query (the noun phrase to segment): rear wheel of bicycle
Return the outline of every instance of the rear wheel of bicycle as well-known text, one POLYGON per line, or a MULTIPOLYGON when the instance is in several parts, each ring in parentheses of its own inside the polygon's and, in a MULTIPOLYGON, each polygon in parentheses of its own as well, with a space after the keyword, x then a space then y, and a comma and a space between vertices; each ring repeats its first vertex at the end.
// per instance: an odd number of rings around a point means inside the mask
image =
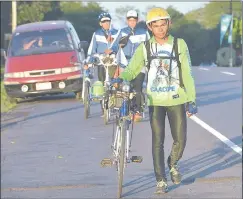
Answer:
POLYGON ((119 151, 118 168, 118 198, 121 198, 122 193, 123 179, 125 163, 125 144, 126 138, 125 140, 126 134, 126 121, 122 121, 124 122, 120 123, 120 147, 119 151))
POLYGON ((90 112, 90 106, 89 91, 89 83, 87 82, 85 82, 84 93, 84 115, 86 120, 89 116, 90 112))
POLYGON ((109 109, 104 108, 104 121, 105 125, 107 125, 109 121, 109 117, 110 113, 109 115, 109 109))
POLYGON ((108 107, 108 100, 107 100, 109 96, 108 95, 107 93, 105 96, 105 99, 103 101, 104 117, 104 124, 107 125, 110 119, 110 109, 108 107))

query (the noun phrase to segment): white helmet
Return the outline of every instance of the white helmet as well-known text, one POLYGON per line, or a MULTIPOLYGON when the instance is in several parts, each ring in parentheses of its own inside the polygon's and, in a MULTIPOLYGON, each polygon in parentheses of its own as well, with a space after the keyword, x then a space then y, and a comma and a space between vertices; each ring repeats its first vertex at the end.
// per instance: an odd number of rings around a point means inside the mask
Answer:
POLYGON ((126 17, 129 18, 138 18, 138 14, 136 10, 129 10, 127 13, 126 17))

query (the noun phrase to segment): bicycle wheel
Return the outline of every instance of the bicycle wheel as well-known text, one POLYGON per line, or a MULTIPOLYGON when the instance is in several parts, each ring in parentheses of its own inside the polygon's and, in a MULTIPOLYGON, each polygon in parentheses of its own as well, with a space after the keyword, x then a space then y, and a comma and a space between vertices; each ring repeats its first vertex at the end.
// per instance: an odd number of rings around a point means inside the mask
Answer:
POLYGON ((125 140, 126 132, 126 121, 122 121, 120 124, 120 144, 118 164, 118 198, 121 198, 122 193, 123 179, 125 163, 125 146, 126 138, 125 140))
POLYGON ((84 93, 84 113, 85 119, 87 119, 90 113, 90 106, 89 91, 89 82, 85 82, 84 93))
POLYGON ((108 95, 106 95, 104 101, 103 100, 104 105, 103 103, 104 113, 104 124, 107 125, 110 119, 110 109, 108 107, 108 103, 106 99, 108 99, 108 95))
POLYGON ((145 118, 146 104, 146 100, 145 95, 142 91, 141 96, 141 106, 143 118, 145 118))
POLYGON ((105 107, 104 112, 104 121, 105 125, 107 125, 109 121, 109 109, 106 109, 105 107))

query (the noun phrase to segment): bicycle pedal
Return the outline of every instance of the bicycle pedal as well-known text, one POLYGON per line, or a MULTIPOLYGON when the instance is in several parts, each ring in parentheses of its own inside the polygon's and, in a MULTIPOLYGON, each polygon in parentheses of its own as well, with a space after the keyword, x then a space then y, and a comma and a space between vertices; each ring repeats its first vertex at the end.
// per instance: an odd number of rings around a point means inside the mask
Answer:
POLYGON ((131 159, 132 162, 135 163, 141 163, 143 160, 142 156, 132 156, 131 159))
POLYGON ((108 158, 104 158, 101 162, 101 166, 104 167, 112 166, 113 165, 113 161, 112 160, 108 158))

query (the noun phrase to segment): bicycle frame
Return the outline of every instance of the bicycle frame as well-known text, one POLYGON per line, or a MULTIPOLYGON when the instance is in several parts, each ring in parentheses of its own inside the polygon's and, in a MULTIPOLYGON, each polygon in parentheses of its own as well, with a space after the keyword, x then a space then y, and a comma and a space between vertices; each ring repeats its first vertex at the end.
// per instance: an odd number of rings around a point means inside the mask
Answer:
POLYGON ((119 109, 115 108, 113 108, 117 111, 116 114, 116 127, 115 136, 113 131, 113 137, 114 141, 112 146, 113 150, 113 154, 116 160, 118 158, 119 154, 120 142, 119 138, 121 137, 120 132, 121 134, 120 128, 121 130, 121 124, 122 126, 124 122, 125 123, 126 129, 126 136, 125 134, 126 140, 125 152, 126 154, 126 161, 124 162, 128 163, 130 162, 129 155, 129 153, 131 145, 132 137, 132 132, 134 131, 130 131, 129 128, 129 127, 132 122, 132 126, 133 128, 133 124, 131 118, 132 114, 134 114, 131 110, 131 105, 130 100, 136 95, 135 92, 131 92, 133 93, 126 94, 123 97, 122 105, 119 109))

